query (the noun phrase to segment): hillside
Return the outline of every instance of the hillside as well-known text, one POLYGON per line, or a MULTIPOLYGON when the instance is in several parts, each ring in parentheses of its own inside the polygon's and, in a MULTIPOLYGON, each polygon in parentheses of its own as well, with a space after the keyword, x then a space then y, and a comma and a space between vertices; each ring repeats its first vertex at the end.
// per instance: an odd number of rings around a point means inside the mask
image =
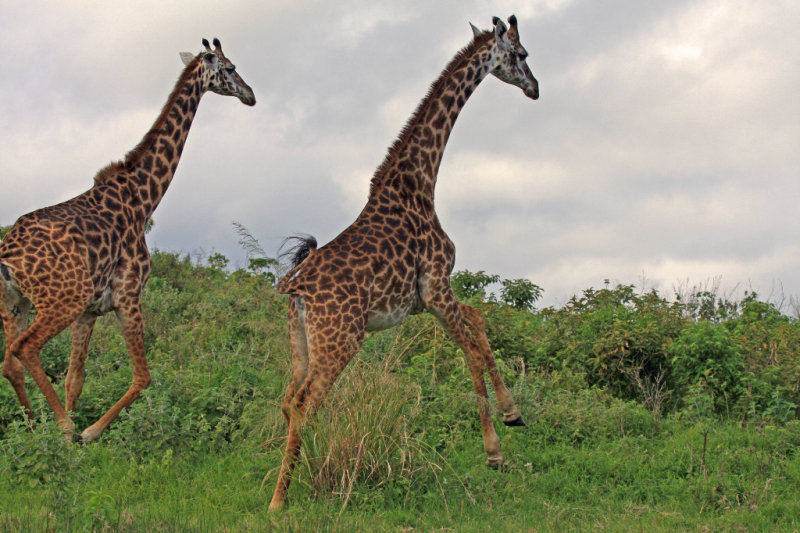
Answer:
MULTIPOLYGON (((735 303, 702 291, 676 301, 626 285, 587 289, 559 308, 532 309, 541 289, 523 280, 506 280, 498 298, 484 293, 496 277, 462 271, 452 278, 458 294, 483 311, 501 372, 529 426, 509 429, 494 419, 508 465, 501 471, 487 470, 473 388, 461 353, 429 315, 416 316, 394 329, 368 335, 364 348, 340 379, 326 405, 305 431, 303 455, 285 513, 269 517, 265 511, 277 474, 286 427, 280 409, 289 368, 285 297, 276 294, 267 262, 231 273, 224 257, 215 254, 200 265, 174 252, 154 252, 154 271, 144 293, 145 337, 153 384, 94 444, 65 444, 32 380, 27 382, 40 419, 29 433, 10 385, 0 382, 0 531, 88 529, 123 531, 285 530, 318 531, 449 529, 457 531, 642 530, 798 530, 800 459, 795 452, 800 444, 800 323, 751 293, 735 303)), ((125 345, 111 314, 98 321, 87 362, 85 386, 74 417, 78 429, 92 423, 127 389, 132 375, 125 345)), ((44 348, 41 362, 61 393, 70 350, 66 331, 44 348)))

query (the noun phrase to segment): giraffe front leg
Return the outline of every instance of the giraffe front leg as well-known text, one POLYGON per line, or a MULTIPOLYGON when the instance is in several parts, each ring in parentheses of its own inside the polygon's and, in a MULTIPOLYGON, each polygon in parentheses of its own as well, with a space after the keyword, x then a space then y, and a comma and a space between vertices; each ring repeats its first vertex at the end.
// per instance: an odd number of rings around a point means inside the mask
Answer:
POLYGON ((125 302, 117 306, 117 313, 122 326, 127 348, 131 359, 133 370, 133 380, 131 386, 115 405, 97 421, 82 432, 81 439, 88 442, 96 439, 119 414, 124 409, 140 396, 141 391, 149 385, 151 380, 146 359, 143 337, 143 327, 141 306, 137 295, 134 301, 125 302))
POLYGON ((449 288, 440 284, 442 291, 438 293, 433 293, 425 300, 426 306, 433 315, 437 318, 448 333, 458 344, 461 348, 467 364, 475 390, 483 435, 484 447, 487 454, 487 466, 498 469, 504 462, 500 447, 500 442, 493 424, 486 386, 483 373, 484 360, 478 345, 472 337, 467 333, 464 321, 457 301, 449 288), (432 297, 432 294, 439 294, 437 298, 432 297))
POLYGON ((485 321, 477 309, 459 302, 458 305, 465 323, 477 344, 494 388, 499 407, 503 412, 503 423, 508 426, 524 426, 525 423, 510 394, 498 370, 488 339, 485 328, 485 321))
POLYGON ((72 332, 71 353, 68 371, 65 380, 65 407, 67 411, 71 413, 75 411, 77 400, 81 393, 84 381, 84 367, 88 352, 88 348, 96 318, 95 314, 84 313, 73 323, 72 332))

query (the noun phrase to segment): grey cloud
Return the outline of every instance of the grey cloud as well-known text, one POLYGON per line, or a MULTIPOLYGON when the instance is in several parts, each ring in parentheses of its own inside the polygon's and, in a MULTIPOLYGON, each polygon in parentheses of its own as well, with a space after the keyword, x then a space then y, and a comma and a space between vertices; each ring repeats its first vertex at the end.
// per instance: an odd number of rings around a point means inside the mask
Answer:
POLYGON ((453 131, 440 174, 436 201, 444 226, 459 248, 456 268, 484 270, 509 278, 526 276, 544 287, 550 303, 608 279, 635 284, 643 271, 665 290, 689 275, 767 287, 779 279, 788 293, 800 295, 800 263, 795 206, 800 190, 800 116, 795 95, 799 80, 800 41, 794 27, 800 8, 791 1, 766 3, 574 1, 506 2, 488 9, 483 2, 243 2, 230 4, 141 2, 100 4, 89 10, 71 3, 3 2, 0 41, 6 53, 6 74, 0 81, 0 124, 7 136, 0 145, 0 224, 9 224, 23 213, 83 191, 102 166, 123 156, 150 127, 180 72, 179 51, 199 51, 201 37, 218 37, 259 99, 254 109, 215 95, 204 97, 174 182, 156 214, 150 244, 163 249, 221 251, 240 264, 245 262, 230 221, 242 222, 272 252, 287 234, 309 231, 325 242, 353 221, 366 197, 371 173, 435 77, 471 36, 468 21, 488 29, 493 15, 505 17, 516 11, 543 97, 533 103, 517 89, 488 78, 468 103, 453 131), (486 171, 494 166, 514 174, 506 177, 486 171))

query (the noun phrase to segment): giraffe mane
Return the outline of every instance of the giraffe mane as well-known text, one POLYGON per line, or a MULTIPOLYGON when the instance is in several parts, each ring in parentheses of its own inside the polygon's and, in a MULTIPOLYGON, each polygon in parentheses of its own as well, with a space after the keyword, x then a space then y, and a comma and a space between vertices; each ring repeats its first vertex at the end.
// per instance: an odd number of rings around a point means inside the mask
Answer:
POLYGON ((490 40, 495 34, 491 31, 485 31, 473 37, 472 41, 463 48, 454 56, 434 82, 430 86, 425 96, 401 130, 398 136, 388 150, 386 157, 376 170, 371 181, 371 193, 378 187, 380 180, 393 163, 403 145, 406 144, 415 124, 419 122, 425 111, 429 102, 439 96, 444 91, 446 79, 460 67, 464 60, 472 55, 481 46, 490 40))
POLYGON ((168 119, 169 110, 180 94, 188 79, 194 75, 194 70, 200 59, 199 54, 184 68, 154 124, 138 144, 126 154, 123 160, 111 163, 99 171, 94 178, 95 184, 103 183, 114 177, 117 172, 125 170, 131 170, 138 162, 142 155, 150 149, 161 131, 163 125, 168 119))

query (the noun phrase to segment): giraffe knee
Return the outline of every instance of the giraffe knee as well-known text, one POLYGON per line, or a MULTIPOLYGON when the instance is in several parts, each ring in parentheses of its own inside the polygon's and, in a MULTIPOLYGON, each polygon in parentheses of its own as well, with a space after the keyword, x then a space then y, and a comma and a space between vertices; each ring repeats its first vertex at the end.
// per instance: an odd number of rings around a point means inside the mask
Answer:
POLYGON ((485 321, 483 317, 477 310, 471 309, 469 313, 467 321, 474 328, 485 329, 485 321))
POLYGON ((281 410, 288 424, 291 419, 291 414, 292 400, 291 396, 287 396, 284 400, 281 406, 281 410))
POLYGON ((145 389, 151 384, 152 380, 149 372, 145 371, 145 372, 134 377, 134 383, 140 391, 145 389))
POLYGON ((39 353, 40 349, 33 347, 28 343, 18 342, 17 345, 12 348, 11 352, 23 366, 29 368, 28 365, 39 361, 39 353))
POLYGON ((2 375, 14 384, 21 380, 20 379, 24 380, 24 368, 17 358, 8 357, 4 362, 2 369, 2 375))

